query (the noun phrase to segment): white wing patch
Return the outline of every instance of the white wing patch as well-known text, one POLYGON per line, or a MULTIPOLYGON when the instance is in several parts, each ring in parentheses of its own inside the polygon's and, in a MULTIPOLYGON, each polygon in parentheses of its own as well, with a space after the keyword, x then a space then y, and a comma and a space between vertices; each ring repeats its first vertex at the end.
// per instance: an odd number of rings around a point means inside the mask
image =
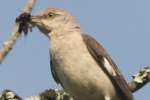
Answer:
POLYGON ((105 100, 110 100, 112 99, 108 96, 105 96, 105 100))
POLYGON ((114 76, 116 76, 116 73, 112 66, 106 58, 104 56, 103 60, 104 58, 104 65, 108 72, 114 76))

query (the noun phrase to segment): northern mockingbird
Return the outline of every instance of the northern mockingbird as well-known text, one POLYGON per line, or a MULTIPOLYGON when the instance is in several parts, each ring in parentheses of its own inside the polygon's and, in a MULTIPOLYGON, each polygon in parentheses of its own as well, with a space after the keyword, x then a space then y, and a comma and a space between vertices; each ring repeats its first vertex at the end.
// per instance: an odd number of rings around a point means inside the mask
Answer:
POLYGON ((62 85, 66 92, 70 93, 75 99, 76 100, 133 100, 132 94, 124 78, 111 58, 105 50, 95 39, 81 31, 79 26, 75 21, 73 17, 67 12, 61 9, 53 8, 48 8, 48 9, 42 12, 36 16, 32 16, 30 21, 33 25, 38 27, 42 33, 43 33, 49 38, 50 42, 51 69, 54 80, 58 83, 62 85))

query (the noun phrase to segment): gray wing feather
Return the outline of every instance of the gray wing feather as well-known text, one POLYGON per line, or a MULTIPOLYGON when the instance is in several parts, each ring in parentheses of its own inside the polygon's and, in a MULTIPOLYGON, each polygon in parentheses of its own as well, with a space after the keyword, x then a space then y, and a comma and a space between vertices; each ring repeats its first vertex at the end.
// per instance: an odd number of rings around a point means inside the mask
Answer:
POLYGON ((107 53, 103 47, 93 38, 88 35, 84 34, 82 34, 83 40, 85 43, 88 49, 88 50, 92 56, 102 68, 104 71, 110 78, 115 87, 121 96, 122 98, 123 96, 124 100, 133 100, 133 97, 131 91, 130 91, 128 86, 124 78, 118 69, 116 65, 111 58, 107 53), (104 58, 103 60, 104 56, 106 58, 113 68, 113 71, 114 69, 116 75, 115 76, 111 73, 109 72, 104 63, 104 58))
POLYGON ((50 62, 50 66, 52 75, 56 83, 60 83, 60 81, 56 73, 55 66, 56 64, 54 63, 56 63, 51 54, 50 55, 50 59, 51 57, 50 62))
POLYGON ((56 63, 54 58, 52 56, 50 52, 50 65, 51 71, 53 78, 57 84, 61 84, 62 87, 64 87, 59 78, 57 75, 55 67, 56 67, 56 63))

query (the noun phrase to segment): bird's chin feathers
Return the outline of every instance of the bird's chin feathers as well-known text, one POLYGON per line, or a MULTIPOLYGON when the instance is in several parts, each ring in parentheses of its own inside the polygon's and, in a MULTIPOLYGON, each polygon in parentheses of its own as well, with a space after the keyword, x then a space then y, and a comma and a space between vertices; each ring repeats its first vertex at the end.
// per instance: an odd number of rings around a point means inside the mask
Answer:
POLYGON ((44 29, 40 27, 37 28, 42 32, 42 33, 47 34, 51 32, 51 30, 44 29))

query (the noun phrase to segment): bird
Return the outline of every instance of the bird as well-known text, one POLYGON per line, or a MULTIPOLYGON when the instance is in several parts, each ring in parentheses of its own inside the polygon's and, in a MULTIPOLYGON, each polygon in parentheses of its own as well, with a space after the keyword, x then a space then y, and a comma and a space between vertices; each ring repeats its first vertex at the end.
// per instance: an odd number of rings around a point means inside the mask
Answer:
POLYGON ((57 8, 47 8, 47 9, 34 16, 31 16, 30 21, 33 27, 38 27, 39 30, 48 37, 49 41, 50 61, 50 66, 52 74, 53 77, 56 82, 57 83, 61 85, 65 91, 69 93, 75 100, 134 100, 132 93, 125 79, 119 70, 117 66, 107 52, 99 42, 98 42, 91 36, 82 31, 80 26, 75 19, 70 13, 63 9, 57 8))

